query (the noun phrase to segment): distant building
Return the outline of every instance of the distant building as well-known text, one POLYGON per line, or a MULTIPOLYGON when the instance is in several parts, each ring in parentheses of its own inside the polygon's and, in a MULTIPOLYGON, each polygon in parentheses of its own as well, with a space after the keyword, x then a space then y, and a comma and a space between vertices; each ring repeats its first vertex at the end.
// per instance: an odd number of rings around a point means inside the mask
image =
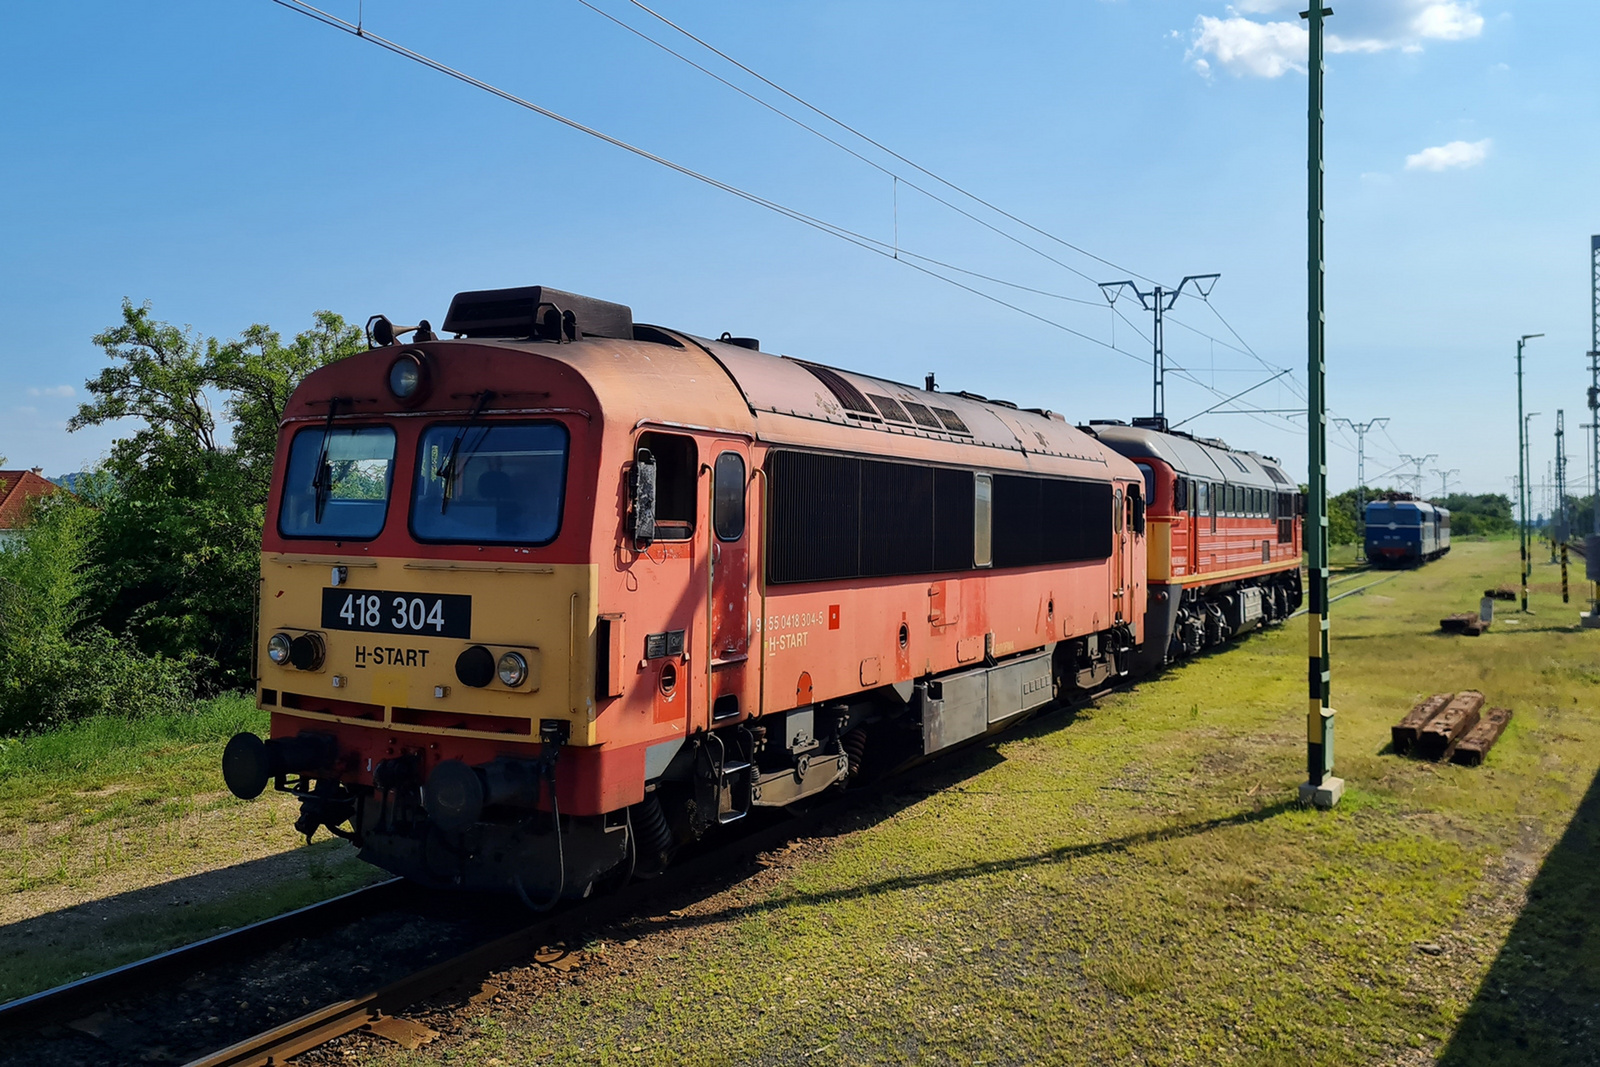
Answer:
POLYGON ((0 470, 0 546, 18 536, 27 518, 30 501, 57 492, 60 488, 43 477, 41 467, 30 470, 0 470))

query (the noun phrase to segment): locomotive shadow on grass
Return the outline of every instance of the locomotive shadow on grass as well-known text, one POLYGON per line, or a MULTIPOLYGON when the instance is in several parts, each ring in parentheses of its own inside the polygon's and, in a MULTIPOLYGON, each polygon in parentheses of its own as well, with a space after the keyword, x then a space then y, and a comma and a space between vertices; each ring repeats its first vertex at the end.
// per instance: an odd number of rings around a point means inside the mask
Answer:
POLYGON ((1528 890, 1527 902, 1455 1032, 1439 1058, 1440 1067, 1473 1067, 1490 1064, 1528 1065, 1593 1064, 1600 1062, 1600 897, 1600 777, 1596 776, 1559 842, 1554 846, 1528 890))
POLYGON ((629 928, 635 931, 655 932, 713 925, 751 915, 799 906, 820 905, 875 896, 993 874, 1017 871, 1084 858, 1126 852, 1143 845, 1196 836, 1216 830, 1262 822, 1301 807, 1297 802, 1285 801, 1248 811, 1095 841, 1066 845, 1026 855, 970 863, 922 874, 897 876, 847 888, 808 893, 796 893, 766 901, 743 903, 706 914, 644 918, 629 928))
MULTIPOLYGON (((645 896, 629 912, 598 923, 578 923, 564 930, 569 943, 579 943, 604 928, 625 929, 627 937, 710 926, 755 914, 868 897, 998 873, 1023 870, 1094 856, 1126 852, 1145 844, 1196 836, 1216 830, 1266 821, 1300 807, 1291 800, 1222 816, 1094 841, 1064 845, 1031 854, 974 862, 927 873, 897 876, 846 888, 812 893, 794 893, 766 901, 742 903, 711 912, 688 915, 664 913, 732 888, 764 868, 755 853, 692 886, 645 896)), ((861 791, 858 802, 835 813, 824 825, 797 828, 785 841, 823 841, 875 826, 930 796, 946 792, 963 792, 961 784, 1006 761, 996 744, 1049 733, 1071 726, 1083 711, 1097 707, 1093 702, 1057 707, 981 743, 893 775, 861 791)), ((763 847, 768 852, 777 847, 769 841, 763 847)))

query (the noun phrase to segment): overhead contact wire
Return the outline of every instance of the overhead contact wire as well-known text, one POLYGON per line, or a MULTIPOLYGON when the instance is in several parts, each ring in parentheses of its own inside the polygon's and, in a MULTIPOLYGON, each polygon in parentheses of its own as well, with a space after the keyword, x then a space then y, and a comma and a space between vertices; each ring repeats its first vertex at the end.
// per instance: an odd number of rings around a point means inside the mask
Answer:
POLYGON ((1037 321, 1147 365, 1151 359, 1118 348, 1098 338, 1004 300, 996 296, 908 260, 912 254, 900 249, 898 258, 888 243, 828 222, 720 180, 618 138, 521 97, 344 20, 300 0, 270 0, 277 4, 473 87, 680 174, 875 253, 1037 321))
MULTIPOLYGON (((1091 276, 922 187, 720 75, 587 0, 577 0, 583 6, 793 124, 809 132, 879 172, 914 189, 938 203, 1089 282, 1096 283, 1091 276)), ((1014 222, 1103 264, 1151 283, 1150 278, 1083 249, 1016 216, 899 153, 756 71, 638 0, 628 1, 665 25, 812 112, 930 178, 1014 222)), ((1273 366, 1261 358, 1207 300, 1207 305, 1244 348, 1237 347, 1179 320, 1168 319, 1200 336, 1239 353, 1249 355, 1280 378, 1285 368, 1273 366)), ((1093 306, 1098 302, 1067 296, 1008 281, 922 257, 916 257, 943 267, 1008 287, 1061 300, 1093 306)))
MULTIPOLYGON (((861 153, 770 103, 709 69, 640 30, 619 19, 587 0, 577 0, 578 3, 625 30, 671 55, 778 116, 821 139, 884 175, 890 177, 899 183, 907 186, 994 233, 1030 251, 1093 284, 1094 280, 1090 275, 1013 235, 899 174, 885 167, 861 153)), ((729 58, 704 42, 671 23, 666 23, 725 58, 729 58)), ((729 61, 764 81, 768 81, 736 61, 730 59, 729 61)), ((814 107, 813 110, 839 125, 844 126, 814 107)), ((780 91, 799 101, 799 98, 774 85, 780 91)), ((639 6, 658 18, 662 18, 650 9, 639 6)), ((852 129, 849 131, 870 142, 870 138, 866 138, 852 129)), ((920 171, 922 168, 906 162, 920 171)), ((1047 292, 1042 295, 1055 295, 1047 292)), ((1086 303, 1094 303, 1090 301, 1080 301, 1086 303)), ((1029 291, 1042 292, 1038 289, 1029 291)), ((1028 288, 1023 286, 1015 286, 1019 288, 1028 288)), ((1013 284, 1003 282, 999 284, 1013 284)))
POLYGON ((1153 280, 1085 249, 1020 218, 906 157, 766 77, 638 0, 628 0, 634 6, 790 99, 890 156, 956 192, 1039 235, 1106 266, 1153 284, 1153 280))

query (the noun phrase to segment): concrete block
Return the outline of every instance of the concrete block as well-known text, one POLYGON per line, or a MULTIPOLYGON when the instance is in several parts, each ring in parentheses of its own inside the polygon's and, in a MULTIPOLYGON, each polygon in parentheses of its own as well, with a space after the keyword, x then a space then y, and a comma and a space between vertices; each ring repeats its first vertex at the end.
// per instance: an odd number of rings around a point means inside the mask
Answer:
POLYGON ((1345 784, 1341 778, 1327 776, 1320 785, 1314 785, 1308 781, 1299 785, 1299 800, 1302 806, 1313 806, 1319 809, 1326 810, 1336 806, 1342 797, 1345 784))

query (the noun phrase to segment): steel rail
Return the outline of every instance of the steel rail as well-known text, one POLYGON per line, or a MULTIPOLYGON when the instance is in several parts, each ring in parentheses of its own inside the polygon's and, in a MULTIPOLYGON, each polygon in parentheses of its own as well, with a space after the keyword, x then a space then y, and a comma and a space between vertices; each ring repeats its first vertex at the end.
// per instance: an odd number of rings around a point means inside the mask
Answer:
MULTIPOLYGON (((1399 577, 1404 572, 1397 572, 1387 577, 1355 589, 1343 592, 1328 599, 1329 604, 1348 597, 1362 593, 1369 589, 1393 580, 1399 577)), ((1309 608, 1302 608, 1288 617, 1292 619, 1306 614, 1309 608)))
POLYGON ((100 1009, 105 1002, 155 983, 170 982, 173 975, 190 975, 220 962, 232 962, 240 952, 253 952, 372 913, 373 909, 396 900, 407 890, 403 879, 394 878, 231 930, 83 978, 0 1004, 0 1030, 33 1029, 100 1009))

